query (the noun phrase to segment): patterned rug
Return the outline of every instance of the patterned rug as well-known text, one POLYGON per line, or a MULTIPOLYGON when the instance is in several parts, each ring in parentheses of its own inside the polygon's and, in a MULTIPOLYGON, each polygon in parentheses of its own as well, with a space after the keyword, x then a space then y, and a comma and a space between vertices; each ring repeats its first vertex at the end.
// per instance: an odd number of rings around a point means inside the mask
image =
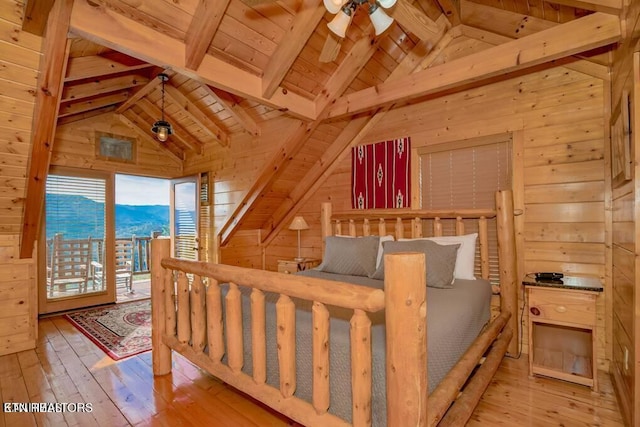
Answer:
POLYGON ((144 300, 84 310, 64 315, 70 322, 104 351, 114 360, 119 360, 151 349, 151 309, 150 300, 144 300))

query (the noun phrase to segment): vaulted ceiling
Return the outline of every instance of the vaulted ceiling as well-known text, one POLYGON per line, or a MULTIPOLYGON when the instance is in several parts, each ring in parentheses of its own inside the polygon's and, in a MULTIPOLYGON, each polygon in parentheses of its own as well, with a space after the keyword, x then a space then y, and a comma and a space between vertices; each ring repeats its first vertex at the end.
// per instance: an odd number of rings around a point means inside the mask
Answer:
MULTIPOLYGON (((56 99, 45 98, 51 107, 36 110, 53 124, 42 128, 43 135, 60 125, 103 113, 115 113, 143 138, 154 139, 149 128, 161 115, 161 83, 157 76, 161 71, 170 75, 165 94, 165 115, 176 131, 162 146, 178 159, 199 155, 208 144, 230 145, 240 132, 258 136, 264 123, 282 115, 301 120, 275 156, 265 161, 265 167, 220 232, 224 242, 240 227, 264 229, 265 242, 272 238, 345 149, 384 116, 388 109, 479 85, 553 62, 606 76, 612 59, 611 50, 624 34, 618 17, 623 13, 623 0, 400 0, 388 13, 396 20, 389 29, 376 37, 363 5, 358 10, 343 40, 331 35, 326 25, 333 17, 318 0, 60 0, 29 0, 25 6, 24 30, 45 35, 52 45, 45 45, 42 87, 49 87, 56 99), (482 48, 459 42, 464 39, 482 41, 482 48), (317 134, 332 134, 329 142, 317 134), (275 198, 281 207, 273 210, 275 198), (459 48, 442 51, 459 43, 459 48), (269 208, 260 205, 269 199, 269 208)), ((48 161, 32 162, 29 181, 45 174, 48 161)), ((34 157, 49 138, 34 133, 34 157)), ((42 196, 41 184, 29 182, 29 196, 42 196)), ((35 233, 34 226, 25 218, 25 234, 35 233)))

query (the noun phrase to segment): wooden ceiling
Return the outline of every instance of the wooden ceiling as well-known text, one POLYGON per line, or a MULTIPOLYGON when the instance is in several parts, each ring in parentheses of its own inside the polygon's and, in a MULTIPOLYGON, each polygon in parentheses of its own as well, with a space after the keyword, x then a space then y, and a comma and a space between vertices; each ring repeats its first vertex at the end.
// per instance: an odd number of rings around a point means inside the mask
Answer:
MULTIPOLYGON (((346 107, 350 95, 355 99, 369 96, 364 90, 382 85, 404 60, 414 66, 463 33, 475 30, 475 37, 521 38, 585 16, 594 12, 619 13, 620 7, 615 0, 559 0, 552 2, 537 0, 460 0, 401 0, 389 13, 397 19, 380 37, 373 37, 372 26, 363 7, 359 7, 333 62, 321 63, 319 58, 329 34, 327 23, 334 17, 324 10, 321 0, 292 0, 257 2, 237 0, 76 0, 72 18, 64 85, 58 112, 58 124, 67 123, 93 115, 115 111, 131 126, 147 134, 153 122, 159 118, 161 105, 159 72, 167 72, 171 78, 167 84, 165 116, 176 128, 176 133, 165 146, 176 156, 184 158, 184 152, 200 153, 204 144, 215 143, 227 145, 231 136, 239 131, 258 135, 260 123, 285 113, 308 120, 374 109, 379 105, 361 105, 354 111, 346 107), (401 4, 405 13, 398 13, 401 4)), ((26 7, 25 26, 40 21, 39 31, 44 31, 44 18, 34 18, 46 13, 53 1, 28 1, 26 7)))
MULTIPOLYGON (((243 201, 220 230, 224 241, 240 226, 267 230, 264 236, 272 236, 303 198, 305 182, 307 191, 352 139, 380 119, 385 110, 462 89, 555 61, 570 65, 585 57, 603 73, 608 73, 612 48, 621 36, 619 17, 623 11, 623 0, 400 0, 388 13, 396 19, 389 29, 376 38, 366 11, 360 6, 343 40, 329 39, 328 22, 334 17, 323 8, 322 0, 281 0, 262 3, 243 0, 61 0, 66 6, 68 42, 64 52, 62 88, 56 109, 58 125, 113 111, 142 137, 152 140, 151 124, 161 117, 160 71, 167 73, 165 117, 176 129, 164 147, 179 159, 199 155, 208 144, 230 145, 239 132, 258 136, 264 123, 283 114, 300 120, 300 126, 269 161, 243 201), (336 58, 327 63, 319 60, 325 46, 338 41, 336 58), (482 40, 485 52, 461 42, 458 49, 449 49, 463 39, 482 40), (284 157, 288 166, 299 171, 282 177, 284 157), (293 167, 299 154, 304 153, 304 163, 293 167), (270 199, 269 209, 259 207, 265 199, 270 199), (274 210, 273 199, 280 200, 280 208, 274 210), (317 135, 331 135, 330 141, 317 135)), ((42 35, 53 0, 26 1, 24 29, 42 35)))

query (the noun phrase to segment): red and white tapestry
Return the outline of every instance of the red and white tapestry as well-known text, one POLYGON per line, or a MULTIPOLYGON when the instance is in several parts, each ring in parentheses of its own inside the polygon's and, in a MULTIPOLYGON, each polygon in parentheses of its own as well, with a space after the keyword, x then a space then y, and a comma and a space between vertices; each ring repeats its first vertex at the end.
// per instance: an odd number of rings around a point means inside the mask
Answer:
POLYGON ((388 208, 401 208, 410 206, 410 138, 406 137, 372 144, 357 146, 352 149, 352 208, 357 209, 388 208))

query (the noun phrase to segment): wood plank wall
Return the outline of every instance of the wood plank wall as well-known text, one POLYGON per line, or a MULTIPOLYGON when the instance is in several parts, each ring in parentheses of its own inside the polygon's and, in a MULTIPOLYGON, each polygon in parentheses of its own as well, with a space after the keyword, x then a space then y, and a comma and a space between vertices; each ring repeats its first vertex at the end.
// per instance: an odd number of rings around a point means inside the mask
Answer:
POLYGON ((108 172, 165 178, 175 178, 183 175, 182 162, 174 157, 155 140, 153 144, 137 136, 136 132, 120 121, 116 114, 107 113, 105 114, 58 126, 52 154, 51 165, 99 170, 108 172), (101 159, 96 156, 95 143, 95 132, 102 132, 136 139, 136 162, 130 163, 101 159))
MULTIPOLYGON (((608 261, 612 267, 612 347, 611 369, 615 389, 618 395, 621 408, 628 425, 638 425, 640 420, 640 291, 638 284, 639 252, 640 212, 636 195, 640 189, 639 171, 640 151, 640 136, 637 130, 640 129, 640 77, 637 38, 628 37, 622 44, 614 56, 614 61, 611 96, 612 111, 620 101, 624 90, 630 94, 631 108, 631 151, 633 163, 632 172, 632 180, 614 189, 610 179, 607 188, 612 215, 608 219, 612 225, 609 241, 612 248, 611 255, 608 261)), ((631 2, 629 8, 625 9, 628 34, 637 33, 640 28, 638 20, 640 9, 638 2, 631 2)))
POLYGON ((34 348, 37 335, 37 306, 36 283, 36 271, 35 258, 25 259, 19 259, 19 235, 0 234, 0 356, 20 351, 34 348))
POLYGON ((35 347, 37 302, 35 291, 35 271, 33 260, 19 260, 19 243, 26 188, 26 176, 27 172, 38 69, 41 56, 41 38, 21 31, 23 1, 1 1, 0 6, 0 89, 0 259, 0 355, 11 353, 35 347))
POLYGON ((21 31, 22 2, 4 1, 0 3, 0 71, 0 170, 2 177, 0 181, 0 233, 20 233, 22 226, 22 213, 26 188, 26 177, 30 146, 30 142, 35 101, 35 95, 42 39, 32 34, 21 31))
MULTIPOLYGON (((227 147, 212 145, 205 147, 203 155, 197 158, 189 158, 185 163, 184 175, 189 175, 209 171, 212 185, 213 217, 210 223, 213 228, 210 235, 216 235, 215 230, 219 229, 241 201, 265 163, 295 129, 300 121, 283 117, 261 123, 261 135, 255 137, 248 134, 235 134, 227 147)), ((263 268, 262 248, 256 245, 260 230, 244 230, 234 236, 221 254, 223 263, 248 267, 263 268)))
MULTIPOLYGON (((412 138, 413 147, 449 142, 512 131, 514 139, 514 195, 517 208, 524 210, 524 215, 518 218, 518 240, 521 277, 525 272, 552 271, 597 276, 605 281, 605 220, 604 197, 605 101, 608 82, 562 67, 558 67, 432 100, 392 111, 364 138, 367 143, 408 135, 412 138)), ((303 257, 321 257, 319 214, 321 201, 331 200, 337 210, 350 209, 350 162, 348 158, 300 211, 312 229, 302 233, 303 257)), ((266 268, 275 271, 278 258, 296 256, 295 232, 284 230, 266 250, 266 268)), ((608 280, 607 291, 598 301, 598 366, 607 370, 611 347, 606 340, 607 321, 606 299, 612 297, 608 280)), ((455 44, 456 50, 464 46, 464 39, 455 44)), ((527 339, 525 335, 523 351, 527 352, 527 339)), ((470 44, 477 45, 477 41, 468 40, 470 44)))

